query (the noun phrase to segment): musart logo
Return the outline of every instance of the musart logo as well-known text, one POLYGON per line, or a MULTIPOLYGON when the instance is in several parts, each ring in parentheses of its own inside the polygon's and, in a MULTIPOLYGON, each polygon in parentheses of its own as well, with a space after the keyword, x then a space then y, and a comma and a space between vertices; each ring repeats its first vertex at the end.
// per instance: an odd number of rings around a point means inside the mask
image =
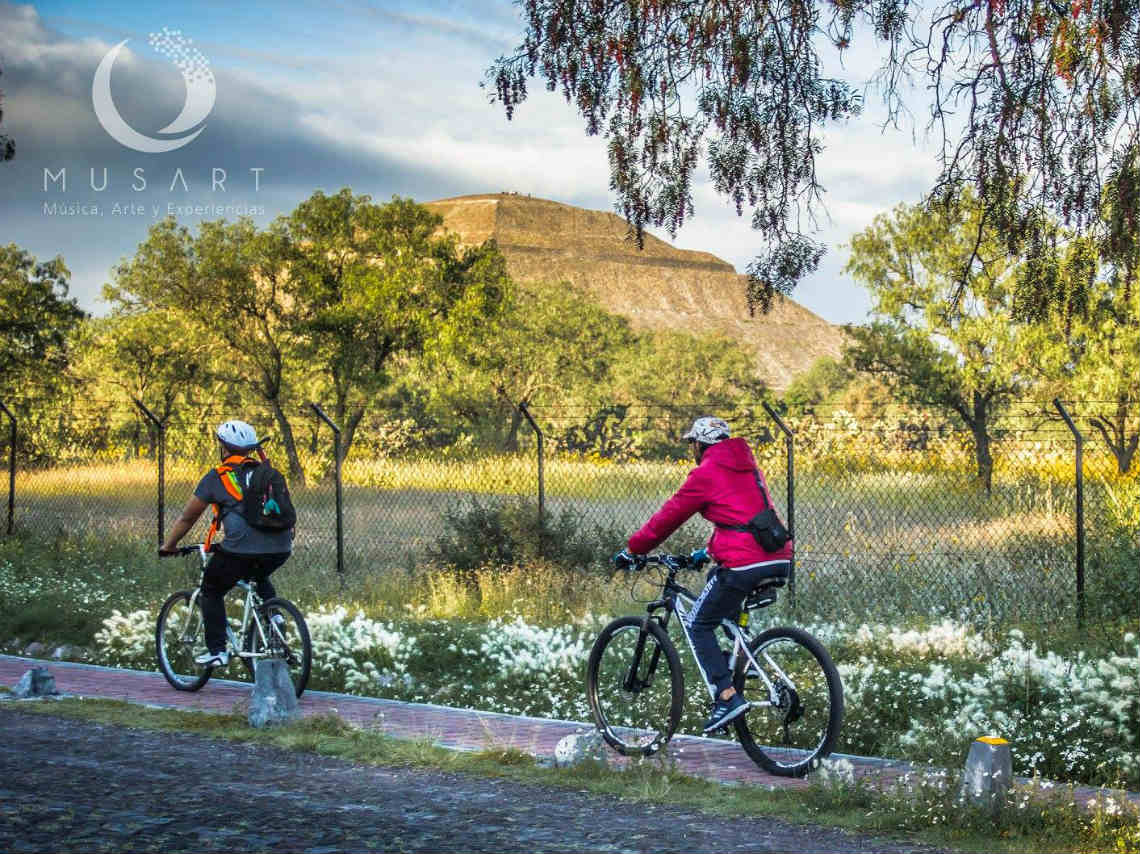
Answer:
POLYGON ((146 135, 137 131, 124 120, 115 106, 111 93, 111 71, 120 52, 130 39, 125 40, 116 45, 104 56, 95 73, 92 88, 93 105, 98 120, 111 137, 123 145, 143 153, 160 153, 175 150, 189 143, 201 133, 205 126, 199 127, 213 109, 216 95, 215 79, 206 58, 181 31, 164 28, 161 32, 149 34, 149 43, 156 52, 170 59, 180 71, 185 85, 185 101, 181 112, 173 122, 157 132, 163 135, 182 134, 173 138, 159 138, 146 135))

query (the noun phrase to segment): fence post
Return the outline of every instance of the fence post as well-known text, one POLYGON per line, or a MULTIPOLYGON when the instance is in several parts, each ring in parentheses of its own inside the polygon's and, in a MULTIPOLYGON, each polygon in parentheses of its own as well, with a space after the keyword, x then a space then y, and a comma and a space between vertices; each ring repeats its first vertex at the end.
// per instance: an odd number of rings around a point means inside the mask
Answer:
MULTIPOLYGON (((785 437, 787 464, 786 497, 787 511, 787 528, 794 538, 795 530, 795 504, 794 500, 795 482, 794 457, 794 434, 767 401, 762 401, 763 408, 774 421, 785 437)), ((795 558, 794 553, 790 565, 788 586, 789 606, 795 609, 795 558)))
POLYGON ((164 476, 165 448, 165 424, 161 421, 140 401, 135 398, 134 403, 143 413, 148 420, 154 425, 158 432, 158 447, 157 451, 158 461, 157 525, 158 544, 162 545, 164 541, 164 515, 165 511, 164 502, 165 489, 164 476))
POLYGON ((316 402, 311 402, 310 406, 318 418, 323 421, 332 429, 334 436, 334 462, 336 525, 337 571, 342 587, 344 583, 344 554, 343 521, 342 471, 341 448, 341 430, 328 416, 316 402))
POLYGON ((1084 579, 1085 558, 1084 511, 1083 488, 1083 436, 1058 398, 1054 398, 1053 403, 1075 438, 1076 528, 1076 582, 1078 627, 1083 629, 1085 613, 1084 579))
POLYGON ((526 406, 525 402, 520 402, 517 407, 535 432, 537 439, 537 466, 538 488, 539 531, 543 531, 544 507, 545 502, 544 493, 544 435, 526 406))
POLYGON ((525 403, 520 401, 519 410, 524 418, 530 423, 530 427, 538 438, 538 554, 546 556, 546 544, 544 534, 546 513, 546 484, 543 472, 543 431, 538 429, 538 424, 530 415, 530 411, 525 403))
POLYGON ((14 510, 15 488, 16 458, 17 422, 14 416, 4 403, 0 401, 0 410, 10 419, 9 456, 8 512, 7 519, 7 535, 11 536, 14 531, 14 510))

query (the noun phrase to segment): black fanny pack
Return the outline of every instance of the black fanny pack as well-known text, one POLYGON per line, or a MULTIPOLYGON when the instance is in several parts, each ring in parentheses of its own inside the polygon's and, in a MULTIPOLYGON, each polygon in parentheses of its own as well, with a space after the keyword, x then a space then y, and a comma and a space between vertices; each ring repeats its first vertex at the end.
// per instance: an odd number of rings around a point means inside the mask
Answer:
MULTIPOLYGON (((766 552, 776 552, 793 539, 790 532, 778 517, 774 509, 770 505, 755 515, 745 525, 730 525, 717 523, 717 527, 728 530, 750 532, 759 546, 766 552)), ((766 492, 759 478, 758 473, 754 471, 758 487, 763 501, 768 504, 766 492)))

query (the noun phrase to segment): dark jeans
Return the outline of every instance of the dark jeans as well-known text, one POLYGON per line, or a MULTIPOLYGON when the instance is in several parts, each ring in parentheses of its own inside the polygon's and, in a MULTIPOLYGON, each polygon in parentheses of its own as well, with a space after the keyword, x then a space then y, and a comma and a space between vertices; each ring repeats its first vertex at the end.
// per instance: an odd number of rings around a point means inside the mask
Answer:
POLYGON ((724 618, 734 619, 750 592, 766 579, 785 576, 789 568, 789 562, 780 562, 744 570, 733 570, 718 566, 710 570, 706 584, 688 616, 686 623, 699 666, 706 681, 714 691, 716 697, 733 683, 727 664, 727 660, 718 643, 715 632, 724 618))
POLYGON ((226 645, 226 623, 224 596, 239 580, 248 579, 255 582, 258 595, 264 600, 275 596, 275 589, 268 579, 273 572, 289 559, 291 552, 256 555, 242 555, 219 550, 213 553, 205 568, 200 595, 208 652, 215 653, 223 651, 226 645))

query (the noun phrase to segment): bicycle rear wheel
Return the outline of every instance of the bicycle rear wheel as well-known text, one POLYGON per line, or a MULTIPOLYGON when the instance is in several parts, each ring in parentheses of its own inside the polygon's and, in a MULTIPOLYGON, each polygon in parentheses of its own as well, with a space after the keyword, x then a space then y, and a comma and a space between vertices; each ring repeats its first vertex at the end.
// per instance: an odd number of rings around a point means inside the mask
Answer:
POLYGON ((243 640, 243 652, 253 653, 253 657, 242 657, 252 674, 255 660, 279 659, 286 662, 298 699, 304 692, 311 674, 312 652, 309 630, 301 612, 292 602, 282 598, 270 598, 263 603, 261 620, 251 621, 243 640), (259 621, 265 636, 264 640, 258 628, 259 621))
POLYGON ((740 656, 734 675, 734 687, 753 705, 733 722, 737 735, 747 754, 763 769, 777 776, 803 777, 833 751, 841 727, 844 705, 840 676, 824 647, 811 634, 796 628, 778 627, 764 631, 749 644, 750 651, 773 687, 773 692, 744 656, 740 656))
POLYGON ((161 606, 156 625, 155 641, 157 662, 160 670, 170 685, 179 691, 197 691, 209 680, 213 668, 203 668, 194 661, 196 654, 206 651, 204 623, 199 602, 196 598, 192 609, 190 605, 194 591, 181 591, 173 594, 161 606))
POLYGON ((629 756, 650 756, 668 743, 679 723, 684 699, 683 675, 678 654, 664 629, 652 619, 648 621, 648 631, 643 631, 644 617, 628 616, 613 621, 602 630, 592 649, 587 668, 587 696, 596 724, 606 742, 621 754, 629 756))

